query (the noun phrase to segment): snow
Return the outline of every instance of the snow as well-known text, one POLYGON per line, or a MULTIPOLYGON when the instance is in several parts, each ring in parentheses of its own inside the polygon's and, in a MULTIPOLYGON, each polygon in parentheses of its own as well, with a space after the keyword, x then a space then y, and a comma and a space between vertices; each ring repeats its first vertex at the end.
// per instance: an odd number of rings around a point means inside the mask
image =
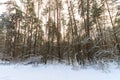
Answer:
POLYGON ((0 65, 0 80, 120 80, 120 75, 119 77, 120 71, 120 69, 113 65, 108 68, 105 68, 108 70, 102 71, 104 70, 99 70, 92 67, 85 68, 81 68, 77 66, 75 67, 70 66, 62 64, 55 64, 51 65, 53 64, 42 65, 42 64, 37 66, 27 65, 15 64, 17 65, 10 65, 12 64, 5 65, 1 64, 3 65, 0 65))

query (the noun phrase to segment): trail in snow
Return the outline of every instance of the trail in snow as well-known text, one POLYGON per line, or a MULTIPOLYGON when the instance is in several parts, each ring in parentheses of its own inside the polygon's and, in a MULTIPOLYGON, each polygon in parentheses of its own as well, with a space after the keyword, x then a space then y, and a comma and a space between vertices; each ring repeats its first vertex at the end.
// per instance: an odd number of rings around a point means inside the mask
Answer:
POLYGON ((107 72, 101 70, 97 70, 92 68, 88 68, 84 69, 76 67, 73 71, 73 67, 72 66, 62 65, 64 64, 50 65, 40 65, 36 67, 34 66, 29 65, 25 66, 27 65, 23 65, 17 64, 19 65, 0 65, 0 80, 120 80, 120 69, 119 69, 115 67, 113 66, 115 65, 111 65, 111 69, 110 67, 109 70, 106 70, 107 72))

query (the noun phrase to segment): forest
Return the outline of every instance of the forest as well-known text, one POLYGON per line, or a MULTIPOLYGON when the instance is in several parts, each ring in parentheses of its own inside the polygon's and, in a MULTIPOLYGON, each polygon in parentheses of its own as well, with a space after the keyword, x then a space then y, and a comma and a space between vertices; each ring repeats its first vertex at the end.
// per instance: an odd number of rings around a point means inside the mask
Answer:
POLYGON ((108 62, 114 62, 114 61, 119 63, 120 59, 120 1, 118 0, 10 0, 8 1, 0 4, 1 5, 6 5, 6 12, 2 13, 0 16, 0 58, 2 61, 19 62, 24 62, 28 60, 30 62, 28 63, 33 63, 44 64, 57 62, 60 63, 64 63, 68 64, 73 65, 77 62, 80 65, 92 64, 96 64, 108 62))

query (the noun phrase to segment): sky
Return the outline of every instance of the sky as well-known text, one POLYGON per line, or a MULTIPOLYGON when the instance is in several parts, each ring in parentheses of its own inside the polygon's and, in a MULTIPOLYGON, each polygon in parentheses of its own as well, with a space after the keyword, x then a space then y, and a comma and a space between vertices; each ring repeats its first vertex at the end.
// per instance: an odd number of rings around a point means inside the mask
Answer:
MULTIPOLYGON (((6 9, 5 5, 2 5, 0 4, 0 14, 1 14, 6 11, 6 9)), ((6 2, 7 1, 9 0, 0 0, 0 3, 2 3, 6 2)))
MULTIPOLYGON (((6 11, 6 7, 5 6, 7 5, 2 5, 0 4, 0 14, 1 14, 6 11)), ((9 0, 0 0, 0 3, 3 3, 9 0)), ((120 2, 120 0, 117 1, 120 2)))

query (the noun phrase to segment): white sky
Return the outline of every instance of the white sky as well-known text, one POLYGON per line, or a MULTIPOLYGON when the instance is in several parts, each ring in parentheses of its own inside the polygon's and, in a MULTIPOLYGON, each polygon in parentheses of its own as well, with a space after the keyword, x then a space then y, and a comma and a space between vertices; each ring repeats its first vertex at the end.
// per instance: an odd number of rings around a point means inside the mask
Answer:
MULTIPOLYGON (((1 14, 6 11, 6 9, 5 5, 0 5, 0 14, 1 14)), ((0 3, 4 3, 5 2, 9 0, 0 0, 0 3)))
MULTIPOLYGON (((1 14, 6 11, 6 7, 5 6, 7 5, 0 5, 0 14, 1 14)), ((0 3, 4 3, 5 2, 9 0, 0 0, 0 3)), ((120 2, 120 0, 117 1, 120 2)))

